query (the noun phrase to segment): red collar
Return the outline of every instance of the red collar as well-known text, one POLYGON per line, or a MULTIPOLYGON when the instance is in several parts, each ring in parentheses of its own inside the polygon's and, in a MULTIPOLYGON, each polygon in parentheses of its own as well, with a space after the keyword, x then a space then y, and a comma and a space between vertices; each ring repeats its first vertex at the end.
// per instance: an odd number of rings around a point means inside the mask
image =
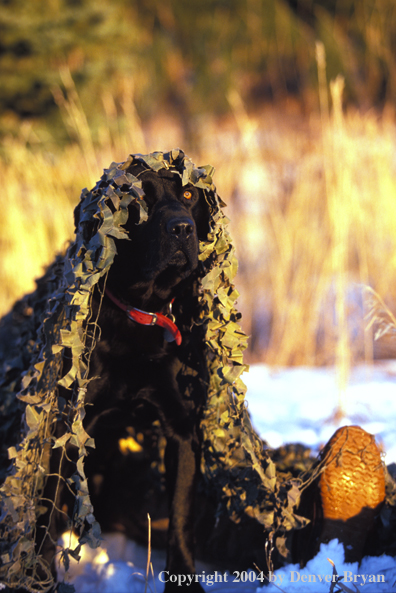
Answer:
MULTIPOLYGON (((129 307, 123 303, 112 294, 110 290, 106 288, 106 294, 121 310, 125 311, 127 315, 131 320, 143 325, 157 325, 165 329, 165 339, 170 342, 175 340, 177 345, 180 345, 182 341, 182 337, 178 328, 175 324, 172 318, 157 312, 155 313, 146 312, 134 307, 129 307)), ((171 315, 171 309, 172 303, 170 303, 169 309, 170 307, 169 315, 171 315)))

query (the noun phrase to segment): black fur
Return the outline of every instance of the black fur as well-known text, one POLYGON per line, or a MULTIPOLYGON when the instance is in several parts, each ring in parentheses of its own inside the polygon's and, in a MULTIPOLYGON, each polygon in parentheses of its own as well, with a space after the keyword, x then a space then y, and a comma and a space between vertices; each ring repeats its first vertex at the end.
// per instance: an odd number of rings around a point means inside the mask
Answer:
MULTIPOLYGON (((97 378, 90 382, 86 397, 86 416, 84 424, 89 435, 95 439, 96 448, 89 452, 85 466, 95 512, 106 521, 106 511, 117 499, 112 500, 111 485, 103 482, 119 452, 119 439, 128 435, 128 431, 137 421, 141 427, 158 418, 167 443, 165 456, 167 497, 169 501, 169 526, 167 540, 167 569, 170 574, 194 574, 194 500, 201 456, 201 441, 200 422, 206 395, 207 379, 202 326, 191 324, 197 313, 199 277, 198 239, 206 239, 209 228, 208 208, 203 191, 191 185, 182 187, 180 176, 163 169, 158 172, 146 171, 142 165, 134 165, 128 170, 141 179, 149 212, 148 220, 138 225, 139 215, 136 205, 132 204, 126 226, 131 240, 117 240, 117 255, 108 275, 107 288, 123 303, 146 311, 165 312, 174 298, 173 312, 182 335, 181 346, 165 341, 163 328, 155 326, 142 326, 128 319, 125 312, 118 308, 105 293, 99 315, 100 339, 92 354, 90 375, 97 378), (188 366, 192 372, 187 376, 185 371, 188 366)), ((52 522, 50 533, 55 542, 64 526, 60 512, 52 522)), ((48 561, 52 561, 54 546, 48 537, 42 549, 48 561)), ((100 307, 100 291, 96 288, 92 305, 94 318, 100 307)), ((54 498, 55 483, 49 478, 44 498, 54 498)), ((73 504, 64 488, 57 507, 73 504)), ((167 582, 165 592, 182 591, 182 587, 167 582)), ((191 584, 188 591, 202 591, 200 584, 191 584)), ((59 453, 56 449, 51 456, 54 464, 59 461, 59 453)), ((70 471, 67 464, 62 467, 65 477, 70 471)), ((133 480, 133 476, 125 476, 125 484, 133 480)))

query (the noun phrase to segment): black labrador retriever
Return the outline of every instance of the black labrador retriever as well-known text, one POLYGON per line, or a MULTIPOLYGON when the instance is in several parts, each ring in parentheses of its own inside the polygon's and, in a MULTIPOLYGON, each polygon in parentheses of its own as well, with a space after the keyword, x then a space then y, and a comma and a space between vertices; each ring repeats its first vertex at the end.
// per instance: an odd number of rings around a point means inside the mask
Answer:
MULTIPOLYGON (((96 450, 87 457, 86 472, 98 483, 117 448, 119 439, 137 416, 141 420, 159 419, 167 441, 165 457, 167 490, 170 502, 167 559, 167 571, 171 574, 194 574, 194 498, 201 457, 201 443, 200 424, 207 380, 201 327, 190 327, 198 297, 198 241, 206 238, 208 231, 208 209, 203 192, 192 185, 182 186, 180 176, 161 168, 159 172, 143 171, 139 176, 149 209, 148 221, 137 225, 137 211, 130 212, 127 229, 132 241, 120 241, 117 246, 118 254, 110 270, 102 310, 99 316, 101 339, 94 351, 91 375, 101 377, 92 383, 86 397, 87 407, 86 425, 88 434, 95 439, 96 450), (182 368, 187 363, 198 371, 193 390, 186 393, 183 387, 182 368), (174 323, 166 316, 173 305, 174 323)), ((188 591, 202 591, 199 584, 188 586, 188 591)), ((176 586, 169 581, 164 590, 171 591, 176 586)), ((139 175, 135 165, 133 175, 139 175)))
MULTIPOLYGON (((145 425, 158 419, 166 441, 165 461, 167 494, 169 502, 169 524, 167 542, 167 570, 170 575, 194 575, 194 497, 200 469, 202 439, 200 425, 208 382, 202 325, 192 323, 198 303, 200 270, 199 257, 199 240, 206 240, 209 230, 209 208, 202 190, 191 184, 183 185, 180 175, 165 168, 155 171, 135 160, 126 171, 141 180, 148 211, 147 220, 139 223, 139 208, 134 201, 129 205, 129 216, 125 227, 131 240, 116 240, 117 253, 104 286, 103 277, 93 292, 92 311, 100 329, 100 338, 93 351, 90 363, 90 375, 96 379, 89 383, 85 399, 85 430, 96 442, 86 459, 85 468, 95 511, 95 500, 101 501, 103 478, 118 451, 120 438, 125 437, 135 421, 145 425), (194 370, 187 383, 183 371, 186 366, 194 370)), ((53 476, 57 469, 51 469, 42 500, 55 500, 57 512, 45 512, 38 524, 38 547, 48 563, 53 566, 57 539, 65 526, 65 511, 72 517, 74 500, 66 487, 61 488, 53 476), (52 517, 48 533, 39 526, 48 524, 48 515, 52 517), (47 533, 40 541, 40 533, 47 533)), ((72 474, 70 459, 75 462, 72 447, 62 462, 62 474, 65 479, 72 474)), ((172 578, 165 585, 165 592, 184 590, 172 578)), ((54 449, 51 456, 51 468, 58 467, 60 450, 54 449)), ((202 591, 202 587, 194 580, 188 587, 188 591, 202 591)), ((67 398, 67 391, 63 390, 62 396, 67 398)))

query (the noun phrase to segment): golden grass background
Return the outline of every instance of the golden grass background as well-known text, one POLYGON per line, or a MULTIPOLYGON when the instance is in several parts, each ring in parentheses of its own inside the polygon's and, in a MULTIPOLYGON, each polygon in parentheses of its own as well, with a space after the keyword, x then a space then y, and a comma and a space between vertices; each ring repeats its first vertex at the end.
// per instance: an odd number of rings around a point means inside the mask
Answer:
POLYGON ((110 162, 124 160, 129 153, 167 150, 180 145, 196 164, 210 163, 216 167, 215 181, 219 193, 228 205, 227 210, 240 264, 237 278, 244 329, 252 338, 247 360, 279 365, 306 365, 337 364, 342 376, 355 361, 393 353, 392 343, 373 347, 372 335, 365 330, 362 286, 371 286, 391 309, 396 292, 396 207, 395 113, 389 105, 379 113, 373 109, 366 112, 342 108, 343 80, 339 78, 326 87, 325 65, 318 45, 320 112, 303 118, 290 102, 281 109, 268 106, 257 112, 247 112, 240 96, 235 92, 228 96, 232 115, 222 119, 207 118, 197 127, 193 146, 181 146, 183 132, 173 118, 160 116, 142 127, 130 97, 117 108, 110 95, 104 95, 102 123, 94 141, 69 72, 62 73, 66 94, 55 91, 56 100, 73 142, 60 148, 32 124, 22 125, 18 135, 4 138, 0 161, 1 188, 0 201, 1 290, 0 313, 5 314, 15 300, 34 288, 34 280, 73 234, 73 211, 83 187, 92 186, 110 162))

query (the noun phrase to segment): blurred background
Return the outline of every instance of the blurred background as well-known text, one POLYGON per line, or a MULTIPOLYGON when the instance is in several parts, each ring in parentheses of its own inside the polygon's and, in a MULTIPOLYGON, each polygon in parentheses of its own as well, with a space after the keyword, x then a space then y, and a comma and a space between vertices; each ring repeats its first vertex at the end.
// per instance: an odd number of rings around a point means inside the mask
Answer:
POLYGON ((83 187, 91 187, 111 162, 125 160, 128 154, 181 147, 196 163, 215 165, 217 190, 225 202, 239 261, 237 285, 244 329, 251 337, 246 361, 282 365, 336 365, 342 383, 352 365, 365 360, 393 357, 396 305, 396 145, 395 124, 396 86, 396 2, 390 0, 123 0, 0 0, 0 249, 0 313, 5 314, 15 299, 34 289, 34 280, 73 234, 72 213, 83 187), (375 333, 385 334, 375 342, 375 333))

